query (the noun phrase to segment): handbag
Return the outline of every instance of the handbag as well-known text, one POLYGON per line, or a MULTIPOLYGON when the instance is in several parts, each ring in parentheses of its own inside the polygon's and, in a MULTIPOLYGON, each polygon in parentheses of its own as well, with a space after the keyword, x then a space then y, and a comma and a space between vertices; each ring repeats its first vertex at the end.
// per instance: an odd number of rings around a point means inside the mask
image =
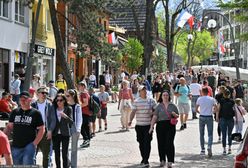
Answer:
POLYGON ((231 135, 231 139, 238 142, 242 141, 242 137, 241 133, 234 133, 231 135))
POLYGON ((178 123, 178 119, 174 117, 171 117, 171 116, 168 112, 163 103, 164 110, 165 108, 165 113, 166 113, 170 120, 170 124, 172 125, 176 125, 178 123))

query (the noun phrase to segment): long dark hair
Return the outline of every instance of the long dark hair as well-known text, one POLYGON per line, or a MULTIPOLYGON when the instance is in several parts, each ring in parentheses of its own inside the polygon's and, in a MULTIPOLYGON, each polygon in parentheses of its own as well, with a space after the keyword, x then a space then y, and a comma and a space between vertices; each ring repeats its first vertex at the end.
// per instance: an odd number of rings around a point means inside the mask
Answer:
POLYGON ((77 91, 74 89, 70 89, 67 91, 69 95, 73 97, 74 102, 77 104, 81 104, 81 102, 79 100, 77 91))
POLYGON ((64 101, 64 106, 67 107, 68 105, 65 94, 63 94, 59 93, 59 95, 58 93, 54 99, 53 104, 56 110, 58 106, 57 104, 57 101, 58 97, 62 97, 62 98, 64 101))
POLYGON ((163 102, 162 96, 164 92, 165 94, 165 92, 168 93, 169 97, 168 101, 170 102, 171 100, 171 96, 169 91, 167 90, 165 90, 161 92, 158 100, 159 103, 163 102))

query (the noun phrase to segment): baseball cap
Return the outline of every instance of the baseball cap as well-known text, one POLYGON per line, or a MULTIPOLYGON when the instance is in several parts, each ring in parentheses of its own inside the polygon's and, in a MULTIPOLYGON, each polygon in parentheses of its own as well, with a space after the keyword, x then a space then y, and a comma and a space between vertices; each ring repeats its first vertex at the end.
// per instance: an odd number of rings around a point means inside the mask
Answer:
POLYGON ((29 98, 31 97, 29 93, 27 91, 23 91, 20 95, 20 97, 29 98))
POLYGON ((145 90, 147 90, 146 86, 142 85, 140 87, 139 85, 138 91, 145 90))
POLYGON ((50 84, 51 83, 55 83, 54 80, 50 80, 48 83, 50 84))

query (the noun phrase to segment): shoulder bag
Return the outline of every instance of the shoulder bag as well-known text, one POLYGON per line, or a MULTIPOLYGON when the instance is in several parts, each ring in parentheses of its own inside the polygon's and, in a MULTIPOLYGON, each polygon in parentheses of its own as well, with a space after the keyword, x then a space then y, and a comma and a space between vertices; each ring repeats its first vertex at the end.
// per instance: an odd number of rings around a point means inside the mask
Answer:
MULTIPOLYGON (((171 116, 168 112, 164 105, 163 103, 163 106, 166 114, 170 120, 170 124, 172 125, 176 125, 178 123, 178 119, 174 117, 171 117, 171 116)), ((169 106, 169 105, 168 104, 168 106, 169 106)))

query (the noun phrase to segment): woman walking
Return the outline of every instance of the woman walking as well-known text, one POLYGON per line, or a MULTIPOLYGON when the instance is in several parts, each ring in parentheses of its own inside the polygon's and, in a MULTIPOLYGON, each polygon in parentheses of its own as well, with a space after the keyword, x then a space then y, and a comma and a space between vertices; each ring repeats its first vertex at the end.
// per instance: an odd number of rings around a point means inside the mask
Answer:
POLYGON ((160 160, 160 167, 164 167, 166 163, 166 156, 168 161, 167 167, 170 168, 172 167, 172 163, 174 163, 175 154, 174 139, 176 131, 176 125, 171 124, 171 119, 174 118, 178 118, 178 110, 175 104, 172 103, 171 100, 170 96, 169 91, 165 91, 161 93, 161 94, 158 101, 159 103, 154 112, 153 117, 151 121, 151 126, 149 131, 152 135, 154 124, 157 123, 156 128, 157 137, 158 145, 158 149, 160 160))
POLYGON ((230 98, 231 94, 229 90, 227 89, 226 89, 223 94, 223 98, 219 101, 217 113, 216 117, 216 121, 219 122, 221 128, 222 136, 223 153, 225 156, 226 152, 226 139, 228 136, 228 146, 229 144, 228 154, 231 154, 231 150, 232 140, 231 138, 232 132, 234 125, 234 118, 235 114, 234 107, 235 104, 233 100, 231 99, 230 98))
POLYGON ((243 116, 246 115, 247 111, 245 109, 242 105, 243 101, 242 103, 242 99, 238 98, 236 98, 235 101, 235 109, 236 115, 235 113, 236 118, 235 125, 235 132, 237 133, 241 133, 242 136, 243 127, 243 124, 245 121, 243 116))
POLYGON ((134 101, 132 93, 132 91, 128 86, 129 82, 125 80, 122 83, 123 88, 119 91, 119 100, 118 109, 120 110, 121 114, 121 119, 122 129, 130 130, 128 125, 131 111, 131 102, 133 102, 134 101))
POLYGON ((56 126, 54 130, 52 135, 54 136, 52 138, 53 142, 53 146, 55 153, 55 158, 56 166, 57 168, 61 168, 60 153, 60 146, 62 142, 62 152, 63 164, 63 168, 67 168, 69 167, 68 160, 68 151, 69 141, 71 133, 70 132, 70 128, 73 123, 72 114, 72 110, 70 106, 68 104, 66 100, 66 98, 64 94, 58 94, 55 98, 53 104, 54 110, 54 114, 56 117, 56 126))
POLYGON ((67 101, 69 105, 72 109, 72 114, 73 122, 74 122, 72 126, 71 127, 72 140, 71 145, 71 167, 73 168, 77 168, 77 156, 78 142, 81 130, 81 126, 83 121, 82 117, 82 113, 81 106, 79 100, 78 95, 76 90, 71 89, 67 91, 66 94, 67 101))

